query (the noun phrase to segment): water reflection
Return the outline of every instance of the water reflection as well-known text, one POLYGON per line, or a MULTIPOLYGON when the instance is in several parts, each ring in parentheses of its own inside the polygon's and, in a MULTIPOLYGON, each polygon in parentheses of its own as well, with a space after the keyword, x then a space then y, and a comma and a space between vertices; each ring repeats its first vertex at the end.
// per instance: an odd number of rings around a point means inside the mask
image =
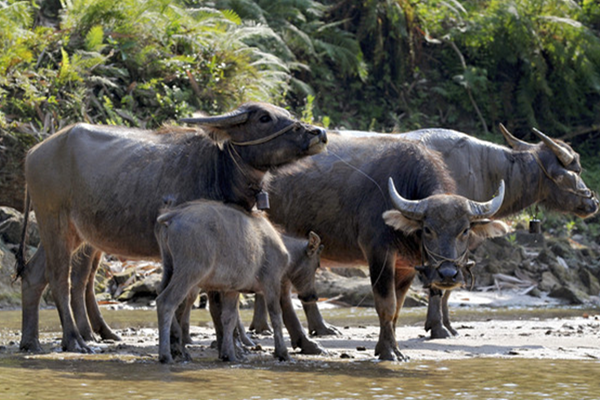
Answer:
MULTIPOLYGON (((587 361, 477 358, 439 361, 410 361, 406 363, 379 362, 371 358, 367 360, 321 359, 317 357, 286 363, 275 362, 269 355, 239 364, 229 364, 218 361, 212 356, 195 356, 191 363, 166 366, 156 363, 155 349, 146 349, 135 355, 53 353, 43 356, 26 356, 16 353, 16 344, 19 340, 20 312, 0 312, 2 343, 13 343, 0 350, 0 400, 23 399, 224 399, 444 399, 600 399, 600 361, 587 361)), ((142 336, 155 325, 156 315, 154 310, 104 312, 108 322, 117 329, 135 327, 142 336)), ((339 309, 324 311, 327 321, 342 327, 350 321, 354 324, 376 325, 376 315, 372 309, 339 309)), ((562 309, 556 310, 520 310, 521 318, 543 318, 540 314, 554 316, 579 315, 583 310, 562 309)), ((56 310, 42 310, 41 330, 55 332, 59 328, 56 310)), ((461 320, 489 318, 491 312, 497 320, 505 314, 514 317, 514 311, 488 310, 484 313, 475 312, 459 316, 461 320)), ((403 323, 422 325, 425 310, 407 310, 403 315, 403 323)), ((197 310, 192 318, 195 324, 209 324, 208 312, 197 310)), ((50 344, 55 338, 45 336, 42 341, 50 344)), ((421 346, 434 346, 436 342, 423 342, 421 346)))
POLYGON ((286 364, 269 361, 231 365, 216 361, 200 360, 187 364, 171 366, 160 365, 155 362, 137 362, 131 363, 110 361, 29 359, 8 358, 0 360, 0 393, 3 400, 20 399, 88 398, 93 399, 340 399, 389 398, 422 399, 597 399, 600 392, 600 363, 592 361, 566 361, 474 359, 457 361, 401 363, 366 361, 338 361, 332 362, 298 361, 286 364))

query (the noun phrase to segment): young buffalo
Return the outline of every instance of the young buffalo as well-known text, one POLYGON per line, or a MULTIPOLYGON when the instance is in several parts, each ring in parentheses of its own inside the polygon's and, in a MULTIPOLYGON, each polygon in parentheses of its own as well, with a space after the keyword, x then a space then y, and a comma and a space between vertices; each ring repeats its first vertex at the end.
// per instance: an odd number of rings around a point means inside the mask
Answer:
POLYGON ((250 213, 241 208, 212 201, 196 201, 187 203, 165 212, 159 216, 156 232, 164 267, 160 294, 157 299, 157 306, 159 329, 159 361, 165 363, 173 362, 173 355, 181 352, 185 358, 190 358, 181 342, 180 326, 174 320, 175 311, 191 290, 198 286, 208 290, 221 292, 221 307, 220 320, 214 324, 222 330, 222 341, 220 347, 220 358, 224 360, 237 361, 234 342, 234 330, 238 321, 237 306, 240 292, 261 292, 265 295, 275 338, 275 357, 281 360, 290 360, 282 334, 282 307, 290 306, 290 284, 294 285, 302 301, 317 301, 314 278, 322 248, 319 237, 311 231, 308 241, 281 236, 266 218, 258 213, 250 213), (173 327, 173 335, 179 342, 171 344, 170 332, 173 327))

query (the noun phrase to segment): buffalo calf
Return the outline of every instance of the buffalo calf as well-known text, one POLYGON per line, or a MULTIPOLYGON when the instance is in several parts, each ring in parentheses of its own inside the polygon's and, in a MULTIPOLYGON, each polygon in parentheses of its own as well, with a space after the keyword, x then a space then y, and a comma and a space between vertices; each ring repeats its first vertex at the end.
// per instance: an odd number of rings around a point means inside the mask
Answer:
MULTIPOLYGON (((301 301, 317 301, 314 278, 322 248, 319 237, 312 232, 308 241, 281 236, 266 218, 259 214, 247 212, 241 208, 212 201, 193 201, 164 212, 159 216, 156 231, 164 268, 160 294, 157 299, 157 306, 159 329, 159 361, 165 363, 173 362, 172 348, 189 357, 181 343, 171 344, 171 329, 179 330, 179 325, 173 321, 175 312, 188 293, 197 286, 212 291, 220 291, 222 299, 220 317, 222 337, 219 353, 221 360, 238 361, 233 338, 238 319, 237 306, 240 292, 260 292, 265 295, 275 338, 275 357, 281 360, 290 360, 282 334, 282 304, 289 304, 290 284, 297 288, 301 301)), ((173 336, 182 338, 180 332, 173 336)))

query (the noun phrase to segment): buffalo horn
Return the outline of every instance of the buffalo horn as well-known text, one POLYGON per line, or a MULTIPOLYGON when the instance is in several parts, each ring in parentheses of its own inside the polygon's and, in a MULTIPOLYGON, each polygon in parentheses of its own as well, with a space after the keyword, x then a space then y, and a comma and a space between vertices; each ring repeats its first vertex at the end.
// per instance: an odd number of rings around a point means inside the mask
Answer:
POLYGON ((396 189, 392 178, 390 177, 388 181, 388 187, 390 196, 393 203, 396 209, 401 212, 404 216, 410 219, 417 220, 421 220, 424 218, 425 210, 425 200, 408 200, 404 198, 398 193, 396 189))
POLYGON ((501 180, 497 196, 493 198, 487 202, 477 202, 469 199, 470 215, 477 219, 481 219, 490 217, 496 213, 500 208, 502 204, 504 198, 505 192, 505 185, 504 180, 501 180))
POLYGON ((505 126, 501 122, 499 125, 500 130, 510 147, 516 150, 526 150, 534 146, 517 138, 509 132, 505 126))
POLYGON ((191 118, 185 118, 178 120, 181 122, 191 124, 195 124, 206 125, 219 128, 223 127, 227 127, 237 125, 246 122, 249 116, 248 112, 243 110, 235 110, 231 112, 220 116, 207 117, 191 118))
POLYGON ((557 157, 562 164, 566 167, 573 161, 574 157, 561 146, 552 139, 537 129, 533 127, 533 132, 550 148, 557 157))

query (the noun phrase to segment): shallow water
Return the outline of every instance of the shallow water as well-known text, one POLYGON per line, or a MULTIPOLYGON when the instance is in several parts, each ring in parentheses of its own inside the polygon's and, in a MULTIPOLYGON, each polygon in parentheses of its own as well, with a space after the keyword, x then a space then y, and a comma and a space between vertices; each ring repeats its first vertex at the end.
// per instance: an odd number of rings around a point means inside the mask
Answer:
MULTIPOLYGON (((0 311, 0 337, 3 343, 14 342, 0 352, 0 400, 23 399, 257 399, 556 399, 600 399, 600 361, 587 361, 477 358, 460 360, 430 361, 411 361, 403 363, 337 359, 333 360, 303 359, 288 363, 280 363, 267 358, 236 364, 227 364, 212 358, 196 358, 190 363, 166 366, 156 363, 155 355, 118 357, 101 354, 85 356, 54 352, 49 356, 23 356, 12 351, 19 339, 20 311, 0 311)), ((155 327, 156 311, 149 310, 108 310, 104 313, 110 325, 117 329, 131 327, 155 327)), ((347 324, 377 324, 377 319, 373 309, 324 309, 325 320, 341 327, 347 324)), ((457 309, 460 320, 515 318, 515 309, 477 309, 457 309)), ((547 309, 518 309, 519 318, 542 318, 581 315, 584 310, 571 308, 547 309)), ((42 310, 40 327, 43 332, 56 332, 59 326, 56 310, 42 310)), ((424 318, 424 309, 410 309, 402 314, 402 324, 421 325, 424 318)), ((208 312, 196 309, 192 317, 193 324, 208 324, 208 312)), ((244 319, 249 318, 250 313, 244 312, 244 319)))
POLYGON ((8 358, 0 360, 0 395, 2 399, 84 399, 363 399, 396 399, 598 399, 600 395, 600 362, 586 361, 561 361, 476 359, 455 361, 406 363, 351 361, 321 362, 307 361, 284 364, 269 362, 231 365, 209 360, 197 360, 192 363, 174 366, 165 366, 152 362, 128 363, 124 361, 23 359, 8 358))

